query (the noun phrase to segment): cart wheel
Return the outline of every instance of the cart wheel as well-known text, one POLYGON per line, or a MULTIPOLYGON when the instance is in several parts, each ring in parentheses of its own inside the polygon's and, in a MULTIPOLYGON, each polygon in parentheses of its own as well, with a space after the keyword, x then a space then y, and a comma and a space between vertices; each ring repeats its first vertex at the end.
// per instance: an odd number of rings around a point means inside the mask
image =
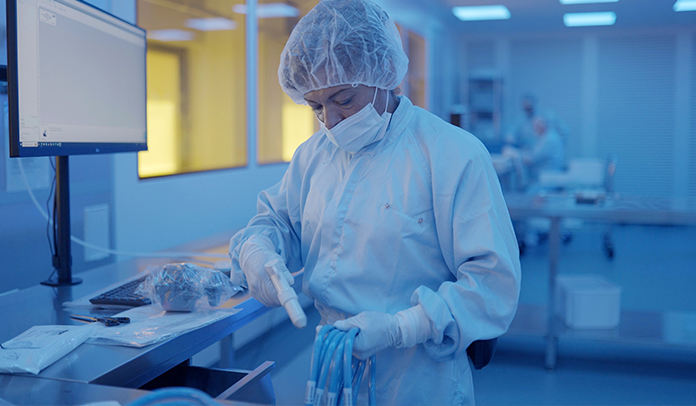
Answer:
POLYGON ((614 257, 615 251, 614 245, 610 234, 605 232, 603 240, 603 249, 604 253, 607 258, 611 259, 614 257))
POLYGON ((610 247, 606 247, 608 248, 605 248, 605 255, 608 257, 606 258, 612 259, 614 256, 614 248, 610 247))

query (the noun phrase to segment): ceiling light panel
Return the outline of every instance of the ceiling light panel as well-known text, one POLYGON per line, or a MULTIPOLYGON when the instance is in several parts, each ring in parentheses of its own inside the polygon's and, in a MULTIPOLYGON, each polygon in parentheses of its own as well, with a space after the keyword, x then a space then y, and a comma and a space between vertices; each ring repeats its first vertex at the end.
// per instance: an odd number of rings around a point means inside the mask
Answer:
MULTIPOLYGON (((285 3, 266 3, 264 4, 258 4, 256 8, 257 18, 279 18, 298 17, 300 14, 300 10, 285 3)), ((246 14, 247 6, 243 4, 235 4, 232 9, 235 12, 239 14, 246 14)))
POLYGON ((613 25, 616 20, 616 14, 613 12, 594 12, 592 13, 566 13, 563 17, 564 24, 568 27, 595 26, 604 26, 613 25))
POLYGON ((452 10, 453 14, 458 18, 463 21, 501 20, 509 19, 511 16, 509 9, 502 5, 492 5, 488 6, 466 6, 454 7, 452 10))
POLYGON ((673 10, 676 12, 689 11, 696 11, 696 0, 677 0, 673 6, 673 10))
POLYGON ((203 18, 189 19, 185 22, 187 27, 202 31, 213 31, 234 30, 236 27, 236 23, 233 21, 226 18, 220 17, 216 17, 214 18, 203 18))
POLYGON ((580 4, 586 4, 605 3, 615 3, 619 1, 620 0, 559 0, 561 4, 565 5, 580 4))
POLYGON ((194 33, 188 31, 176 29, 166 29, 162 30, 147 30, 147 38, 150 39, 167 42, 180 41, 190 41, 194 39, 194 33))

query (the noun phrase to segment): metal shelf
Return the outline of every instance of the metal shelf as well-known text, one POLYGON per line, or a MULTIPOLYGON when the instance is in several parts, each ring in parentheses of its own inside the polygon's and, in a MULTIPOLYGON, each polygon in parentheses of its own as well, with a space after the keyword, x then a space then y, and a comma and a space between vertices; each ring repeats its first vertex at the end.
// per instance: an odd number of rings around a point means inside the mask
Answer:
MULTIPOLYGON (((665 312, 622 310, 619 325, 613 329, 579 330, 568 328, 559 317, 555 317, 553 329, 556 337, 617 342, 665 347, 683 347, 696 349, 696 313, 688 312, 665 312)), ((547 322, 547 307, 542 305, 521 304, 507 334, 514 335, 523 335, 544 336, 548 335, 547 322)))

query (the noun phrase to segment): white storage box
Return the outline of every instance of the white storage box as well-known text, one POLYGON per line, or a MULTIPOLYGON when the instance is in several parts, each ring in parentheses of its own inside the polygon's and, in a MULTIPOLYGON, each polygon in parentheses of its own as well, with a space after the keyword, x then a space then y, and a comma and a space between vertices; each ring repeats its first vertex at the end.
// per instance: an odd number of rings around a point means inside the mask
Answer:
POLYGON ((575 329, 611 329, 618 326, 620 318, 620 305, 621 287, 599 275, 562 275, 557 277, 555 297, 556 301, 556 313, 568 327, 575 329))

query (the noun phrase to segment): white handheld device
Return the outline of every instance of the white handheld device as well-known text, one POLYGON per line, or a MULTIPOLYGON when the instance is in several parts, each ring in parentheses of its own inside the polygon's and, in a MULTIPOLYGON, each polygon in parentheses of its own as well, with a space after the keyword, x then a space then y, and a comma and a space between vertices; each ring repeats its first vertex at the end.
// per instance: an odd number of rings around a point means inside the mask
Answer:
POLYGON ((281 260, 275 259, 266 263, 265 267, 278 294, 278 299, 287 312, 293 324, 298 328, 304 328, 307 323, 307 318, 301 306, 300 306, 296 292, 289 285, 294 283, 294 279, 281 260))

